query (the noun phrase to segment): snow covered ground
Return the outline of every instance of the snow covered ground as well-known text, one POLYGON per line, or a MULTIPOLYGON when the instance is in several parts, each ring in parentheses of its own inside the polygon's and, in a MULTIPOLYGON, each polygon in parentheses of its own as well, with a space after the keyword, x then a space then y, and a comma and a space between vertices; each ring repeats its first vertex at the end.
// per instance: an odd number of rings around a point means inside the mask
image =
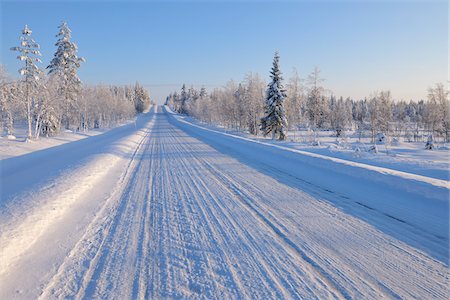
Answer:
POLYGON ((369 148, 373 145, 370 138, 366 137, 359 140, 356 133, 347 132, 347 137, 338 138, 334 137, 335 131, 319 131, 317 139, 321 144, 318 146, 313 146, 311 140, 312 132, 305 131, 289 131, 288 140, 283 142, 277 141, 273 141, 268 137, 264 138, 261 136, 256 137, 246 133, 209 125, 192 118, 184 116, 179 116, 184 120, 213 130, 231 134, 266 143, 274 143, 286 147, 343 159, 392 169, 439 179, 450 180, 450 145, 442 142, 436 143, 436 148, 433 150, 425 150, 425 142, 408 142, 400 141, 395 143, 377 144, 378 153, 373 153, 369 152, 369 148))
POLYGON ((41 150, 80 140, 89 137, 104 133, 110 129, 101 129, 91 130, 84 132, 65 131, 53 137, 40 137, 39 139, 26 141, 26 130, 25 126, 26 125, 15 127, 15 134, 12 138, 7 136, 0 136, 0 159, 3 159, 26 154, 32 152, 41 150))
POLYGON ((396 298, 447 299, 449 279, 448 180, 407 169, 395 170, 384 165, 376 167, 343 157, 323 156, 286 147, 291 145, 268 144, 202 128, 160 108, 141 116, 136 122, 93 137, 1 161, 0 242, 0 299, 59 298, 212 298, 396 298))

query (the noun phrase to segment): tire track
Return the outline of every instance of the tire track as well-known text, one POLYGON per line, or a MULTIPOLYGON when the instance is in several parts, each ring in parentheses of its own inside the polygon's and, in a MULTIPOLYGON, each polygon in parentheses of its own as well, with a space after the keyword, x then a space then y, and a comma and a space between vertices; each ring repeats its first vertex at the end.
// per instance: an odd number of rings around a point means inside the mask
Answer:
POLYGON ((79 296, 82 292, 83 284, 97 262, 113 225, 126 203, 121 196, 135 175, 136 170, 142 162, 138 157, 141 152, 150 134, 154 121, 154 116, 148 128, 136 147, 124 172, 116 188, 112 193, 99 212, 87 228, 85 233, 71 251, 51 280, 47 284, 39 298, 46 299, 53 297, 62 298, 69 297, 80 298, 79 296))
POLYGON ((412 248, 384 235, 361 221, 346 215, 322 199, 322 192, 312 195, 285 185, 217 151, 172 125, 165 114, 157 112, 152 128, 141 141, 133 156, 122 182, 102 209, 45 290, 41 298, 114 299, 159 299, 164 298, 219 299, 285 298, 289 299, 320 298, 336 299, 355 298, 445 298, 448 269, 412 248), (398 279, 399 274, 405 278, 398 279))

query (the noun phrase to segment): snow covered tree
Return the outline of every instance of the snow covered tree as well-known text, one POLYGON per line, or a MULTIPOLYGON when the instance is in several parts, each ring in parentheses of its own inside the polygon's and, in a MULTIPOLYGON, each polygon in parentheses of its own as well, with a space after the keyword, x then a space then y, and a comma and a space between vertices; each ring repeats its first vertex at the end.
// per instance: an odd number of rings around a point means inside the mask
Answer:
POLYGON ((261 120, 261 129, 265 137, 271 132, 273 139, 277 138, 280 140, 286 140, 287 136, 287 132, 286 132, 288 125, 285 111, 283 106, 286 95, 285 91, 282 85, 282 79, 281 72, 279 68, 279 55, 276 51, 273 61, 273 64, 270 76, 272 80, 269 84, 266 94, 265 113, 264 117, 261 120))
POLYGON ((147 91, 140 85, 136 82, 134 89, 134 102, 135 108, 137 113, 141 113, 145 110, 150 106, 150 97, 147 91))
POLYGON ((196 104, 197 99, 199 98, 199 94, 197 90, 192 86, 188 89, 187 98, 187 99, 185 103, 185 106, 187 114, 192 115, 194 114, 194 112, 196 104))
POLYGON ((309 123, 312 128, 314 132, 319 128, 321 128, 326 120, 327 106, 326 100, 324 96, 324 89, 321 84, 323 80, 320 76, 320 71, 317 66, 312 73, 308 77, 309 90, 306 102, 306 113, 309 120, 309 123))
POLYGON ((250 133, 254 135, 258 135, 259 131, 259 123, 264 111, 265 86, 266 86, 265 82, 261 78, 259 74, 255 73, 253 74, 251 73, 246 76, 245 83, 245 99, 246 105, 244 106, 245 112, 244 118, 246 119, 247 127, 250 133))
POLYGON ((294 69, 292 78, 291 77, 287 86, 288 96, 285 105, 287 114, 287 118, 289 126, 293 128, 299 124, 301 119, 301 109, 303 105, 304 97, 303 86, 300 78, 296 69, 294 69))
POLYGON ((37 138, 41 134, 47 137, 55 135, 59 132, 60 128, 60 102, 61 100, 58 93, 58 87, 57 83, 52 80, 52 78, 48 78, 46 82, 45 86, 41 87, 38 98, 38 105, 35 114, 36 123, 35 130, 35 135, 37 138))
POLYGON ((449 105, 450 107, 449 92, 444 87, 443 83, 438 83, 435 87, 428 90, 428 98, 426 119, 429 129, 432 133, 435 132, 444 137, 445 141, 450 141, 450 118, 449 105))
POLYGON ((378 124, 381 132, 385 134, 388 134, 390 130, 390 123, 392 120, 392 100, 390 91, 382 91, 379 95, 379 100, 380 104, 378 114, 378 124))
POLYGON ((58 27, 59 31, 56 36, 58 39, 56 43, 57 49, 48 67, 48 74, 57 78, 59 82, 59 93, 65 101, 64 106, 63 113, 61 117, 62 121, 65 125, 66 129, 69 129, 71 121, 79 121, 79 108, 77 102, 81 92, 81 81, 77 75, 77 71, 81 63, 85 61, 84 58, 77 56, 78 48, 76 44, 71 41, 71 31, 65 21, 58 27))
POLYGON ((176 91, 172 94, 170 94, 166 100, 166 105, 170 106, 173 111, 175 112, 179 112, 180 104, 180 97, 176 91))
POLYGON ((236 97, 236 93, 238 86, 233 80, 229 80, 222 91, 221 96, 220 104, 221 104, 222 113, 220 114, 221 124, 229 128, 238 129, 239 119, 239 98, 236 97))
POLYGON ((184 114, 188 113, 187 112, 188 93, 186 90, 186 86, 184 83, 181 89, 180 100, 179 98, 180 103, 177 112, 184 114))
POLYGON ((356 126, 356 130, 358 134, 359 141, 361 141, 362 134, 365 129, 365 121, 367 117, 368 113, 368 110, 367 99, 365 99, 353 103, 352 109, 353 121, 355 122, 356 126))
POLYGON ((206 97, 208 95, 205 87, 201 87, 199 94, 199 97, 202 98, 206 97))
POLYGON ((331 128, 333 128, 336 132, 336 137, 340 137, 343 131, 348 124, 349 120, 350 113, 342 97, 338 99, 331 95, 330 100, 330 110, 329 116, 331 128))
POLYGON ((199 92, 195 102, 191 105, 191 113, 192 113, 194 117, 198 118, 199 120, 206 121, 207 119, 209 107, 209 97, 205 87, 202 87, 199 92))
POLYGON ((17 90, 17 83, 13 82, 3 65, 0 65, 0 118, 3 130, 7 136, 12 136, 14 131, 13 124, 14 121, 13 116, 13 109, 15 105, 18 94, 16 90, 17 90))
POLYGON ((20 45, 16 47, 12 47, 11 50, 19 52, 18 59, 25 62, 25 66, 18 70, 23 77, 24 93, 24 103, 27 121, 27 138, 31 140, 32 134, 33 112, 33 101, 38 89, 39 81, 43 75, 42 70, 37 65, 37 63, 42 63, 39 57, 41 56, 39 44, 34 41, 31 37, 32 31, 26 24, 20 38, 20 45))
POLYGON ((389 134, 390 127, 390 123, 392 119, 392 104, 391 95, 389 91, 383 91, 376 94, 370 101, 368 107, 369 118, 372 138, 372 142, 375 142, 375 138, 378 133, 381 133, 385 135, 389 134))
POLYGON ((407 105, 405 101, 400 101, 392 104, 392 118, 394 122, 394 132, 397 140, 399 141, 403 131, 407 131, 406 130, 408 123, 407 113, 406 109, 407 105))

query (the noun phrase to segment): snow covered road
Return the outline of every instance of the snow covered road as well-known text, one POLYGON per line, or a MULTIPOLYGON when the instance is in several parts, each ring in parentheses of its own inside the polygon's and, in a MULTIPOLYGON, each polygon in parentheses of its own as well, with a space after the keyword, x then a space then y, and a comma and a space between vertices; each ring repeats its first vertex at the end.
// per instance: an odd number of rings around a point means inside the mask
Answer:
MULTIPOLYGON (((72 298, 85 299, 188 298, 222 299, 235 298, 395 298, 446 299, 448 295, 448 269, 445 263, 448 250, 448 212, 437 211, 448 206, 444 199, 422 196, 423 189, 405 192, 395 191, 395 197, 413 197, 391 205, 370 203, 374 198, 360 195, 361 190, 383 194, 391 191, 389 185, 376 190, 379 182, 361 178, 362 188, 348 191, 319 182, 308 183, 308 176, 281 166, 288 160, 294 167, 298 162, 289 155, 280 156, 278 169, 273 166, 273 150, 259 144, 254 154, 247 147, 181 122, 165 111, 142 117, 135 129, 123 134, 113 134, 104 143, 117 145, 96 150, 95 159, 84 160, 70 173, 42 179, 32 177, 36 184, 42 185, 41 180, 52 182, 44 189, 29 188, 26 196, 15 196, 12 186, 2 193, 2 210, 0 244, 0 298, 72 298), (415 210, 421 211, 430 224, 414 223, 415 210), (401 206, 404 201, 419 203, 405 213, 401 206), (427 200, 442 206, 429 208, 424 204, 427 200), (20 214, 19 208, 34 207, 20 214)), ((13 185, 14 177, 5 172, 18 164, 10 161, 2 171, 2 180, 13 185)), ((339 182, 349 179, 343 173, 339 182)), ((436 187, 438 196, 443 191, 436 187)))

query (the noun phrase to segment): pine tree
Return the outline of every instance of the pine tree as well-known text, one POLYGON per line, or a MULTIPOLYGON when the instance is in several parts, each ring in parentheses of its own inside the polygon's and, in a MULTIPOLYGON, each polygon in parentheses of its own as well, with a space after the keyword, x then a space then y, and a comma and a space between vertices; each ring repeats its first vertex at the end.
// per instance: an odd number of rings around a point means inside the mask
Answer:
POLYGON ((70 126, 71 118, 78 115, 77 101, 81 91, 81 81, 77 75, 77 71, 81 62, 85 62, 84 58, 77 56, 78 47, 75 43, 71 41, 71 31, 66 22, 64 22, 58 27, 59 31, 56 36, 58 39, 56 43, 57 49, 52 60, 47 68, 49 75, 56 76, 59 82, 59 93, 65 99, 64 111, 62 116, 62 120, 67 130, 70 126))
POLYGON ((187 109, 188 93, 187 93, 185 84, 184 83, 181 90, 180 99, 180 106, 177 112, 184 114, 188 113, 187 112, 187 109))
POLYGON ((136 82, 134 89, 134 101, 135 109, 137 113, 141 113, 145 111, 150 105, 150 97, 145 89, 136 82))
POLYGON ((200 99, 201 98, 205 98, 207 96, 207 92, 205 87, 201 87, 199 94, 200 99))
POLYGON ((25 91, 25 106, 27 121, 27 137, 29 140, 32 136, 33 108, 33 97, 36 93, 38 88, 38 82, 43 74, 42 70, 35 63, 42 63, 39 57, 42 56, 39 50, 40 48, 39 44, 34 41, 31 37, 32 31, 26 24, 20 38, 20 46, 12 47, 11 50, 19 52, 18 59, 25 62, 25 66, 18 71, 23 76, 23 80, 25 91))
POLYGON ((272 80, 269 84, 266 93, 265 114, 261 121, 261 129, 265 137, 271 132, 273 139, 277 138, 280 140, 284 140, 287 138, 287 134, 286 130, 288 125, 283 104, 286 94, 282 84, 282 79, 281 72, 279 68, 279 55, 277 51, 274 57, 273 64, 270 76, 272 80))

